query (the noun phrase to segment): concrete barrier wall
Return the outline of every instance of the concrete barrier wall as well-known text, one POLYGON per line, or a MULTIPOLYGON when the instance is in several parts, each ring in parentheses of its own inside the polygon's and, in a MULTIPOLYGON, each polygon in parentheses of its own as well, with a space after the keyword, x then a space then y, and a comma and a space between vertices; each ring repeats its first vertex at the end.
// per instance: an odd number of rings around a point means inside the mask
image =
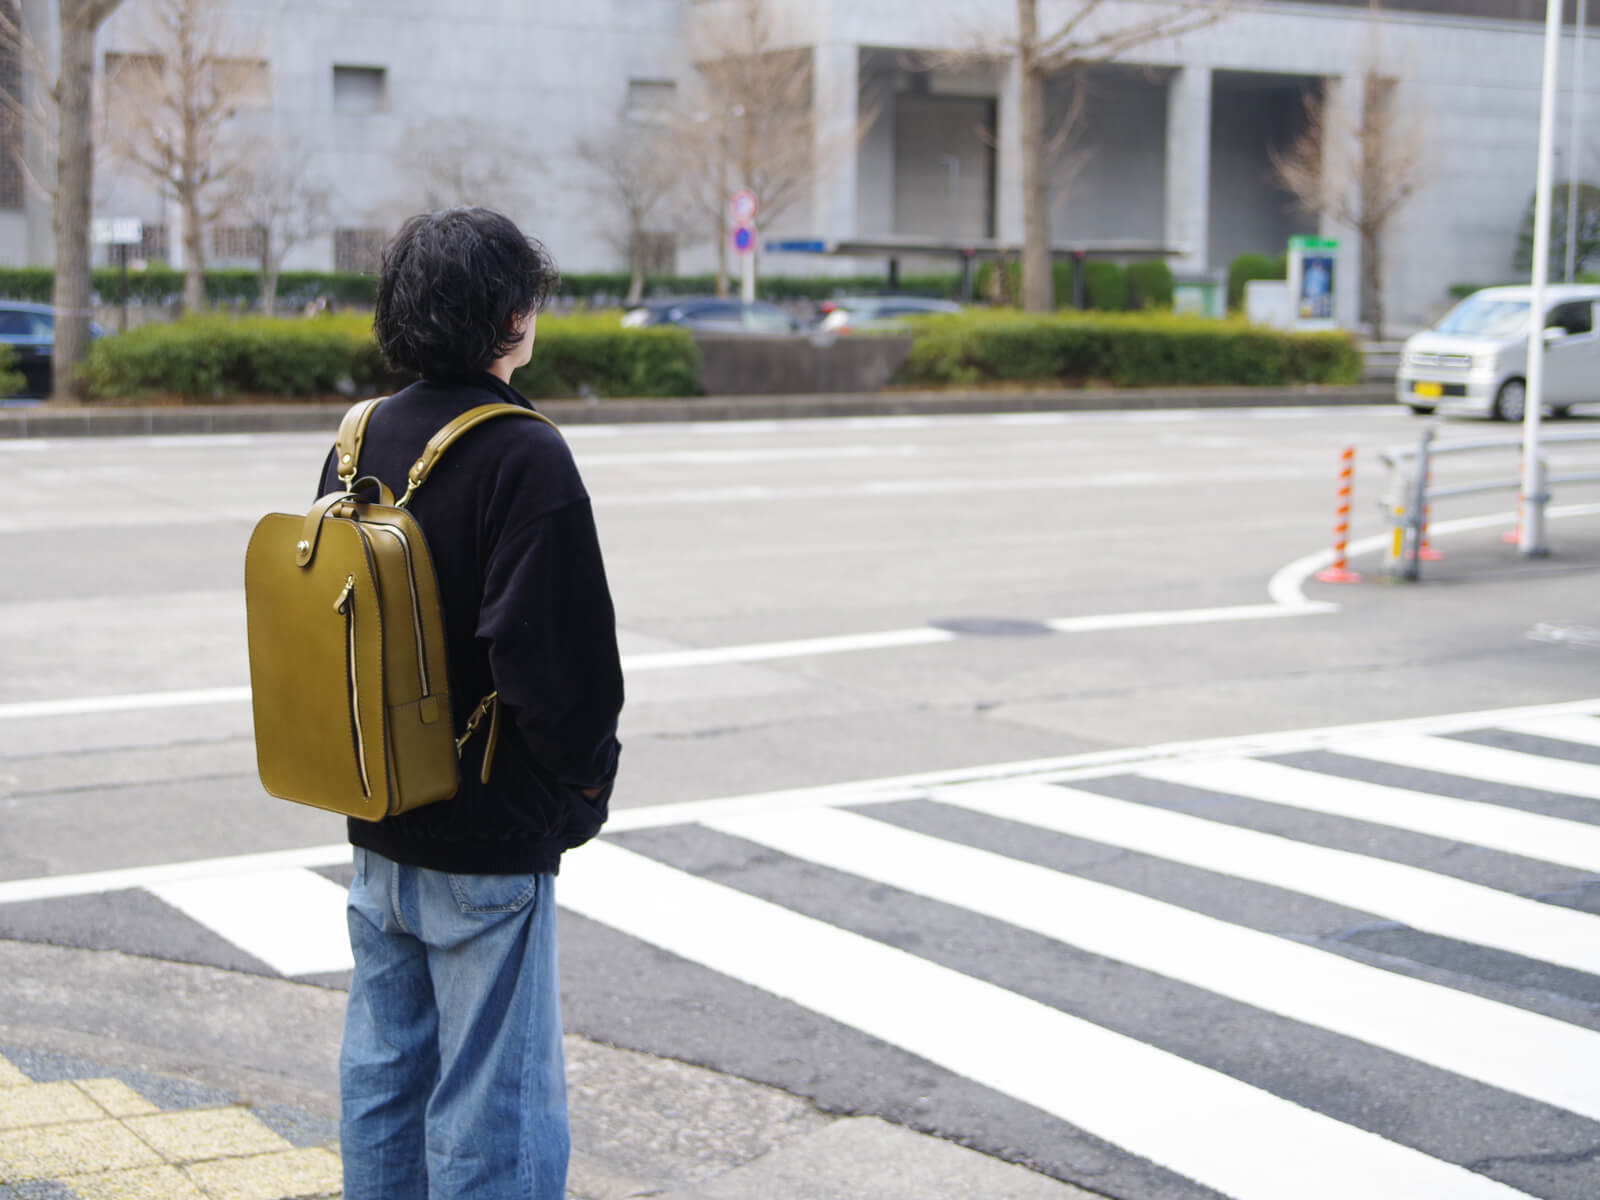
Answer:
POLYGON ((701 383, 707 396, 795 393, 824 394, 873 392, 888 384, 908 355, 912 340, 908 335, 851 335, 839 337, 814 337, 806 334, 766 336, 696 334, 702 357, 701 383))

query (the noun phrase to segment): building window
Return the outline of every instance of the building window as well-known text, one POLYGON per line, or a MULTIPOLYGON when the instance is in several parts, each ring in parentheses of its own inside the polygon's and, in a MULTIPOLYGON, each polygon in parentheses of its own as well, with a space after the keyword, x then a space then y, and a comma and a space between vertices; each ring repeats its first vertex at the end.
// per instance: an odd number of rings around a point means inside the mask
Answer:
POLYGON ((677 84, 670 80, 629 79, 624 114, 628 120, 649 121, 660 121, 672 110, 676 102, 677 84))
POLYGON ((160 80, 164 73, 164 59, 160 54, 148 53, 107 53, 104 57, 104 71, 109 93, 124 96, 141 92, 148 93, 160 80))
POLYGON ((333 90, 335 111, 356 113, 380 111, 386 107, 386 69, 381 67, 334 65, 333 70, 333 90))
POLYGON ((213 254, 220 259, 259 259, 263 248, 263 232, 260 226, 220 226, 213 229, 213 254))
POLYGON ((379 269, 382 250, 388 236, 385 230, 373 228, 345 228, 336 230, 334 236, 334 271, 376 274, 379 269))
POLYGON ((271 107, 270 69, 266 60, 234 57, 219 57, 211 61, 217 88, 220 94, 230 97, 235 106, 247 109, 259 109, 271 107))

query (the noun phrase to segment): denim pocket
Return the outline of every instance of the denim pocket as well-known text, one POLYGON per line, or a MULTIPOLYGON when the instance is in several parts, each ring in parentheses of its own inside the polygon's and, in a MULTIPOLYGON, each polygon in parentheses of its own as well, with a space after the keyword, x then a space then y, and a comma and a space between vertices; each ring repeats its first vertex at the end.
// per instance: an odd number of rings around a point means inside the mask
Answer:
POLYGON ((538 876, 529 874, 500 875, 452 874, 448 876, 450 889, 460 911, 465 914, 493 914, 518 912, 532 902, 537 892, 538 876))

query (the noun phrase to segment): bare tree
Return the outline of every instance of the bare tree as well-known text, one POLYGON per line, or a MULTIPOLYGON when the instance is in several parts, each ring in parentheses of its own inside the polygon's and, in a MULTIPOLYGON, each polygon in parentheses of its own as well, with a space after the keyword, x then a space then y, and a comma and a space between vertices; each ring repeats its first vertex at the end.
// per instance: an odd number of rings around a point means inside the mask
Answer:
POLYGON ((819 144, 817 125, 820 104, 829 98, 815 96, 811 53, 805 48, 782 48, 775 32, 773 0, 731 0, 713 19, 704 18, 696 25, 695 68, 687 103, 671 132, 678 156, 693 169, 687 173, 686 196, 712 231, 718 248, 718 293, 726 291, 729 228, 727 206, 732 189, 748 186, 758 196, 760 222, 769 226, 809 193, 814 182, 835 156, 852 152, 875 118, 875 112, 861 112, 854 128, 843 131, 836 144, 819 144))
POLYGON ((1391 219, 1421 187, 1426 178, 1424 118, 1417 108, 1400 105, 1397 80, 1383 76, 1370 61, 1359 77, 1361 111, 1354 113, 1325 94, 1308 93, 1305 100, 1306 128, 1284 153, 1273 155, 1274 173, 1303 209, 1354 229, 1360 242, 1362 306, 1371 323, 1373 340, 1383 340, 1385 321, 1383 290, 1383 234, 1391 219))
MULTIPOLYGON (((409 129, 397 161, 401 177, 409 181, 417 204, 429 210, 466 205, 487 206, 522 215, 533 205, 532 180, 543 167, 539 158, 514 137, 490 122, 468 116, 428 119, 409 129)), ((396 224, 416 211, 409 196, 407 211, 384 212, 396 224)))
POLYGON ((204 281, 206 233, 231 205, 242 159, 233 121, 241 107, 265 100, 266 63, 247 53, 225 33, 220 0, 147 0, 149 22, 145 34, 146 53, 124 56, 107 86, 112 91, 111 132, 118 157, 145 176, 179 205, 183 219, 185 275, 184 302, 187 311, 200 311, 205 305, 204 281))
POLYGON ((661 230, 663 209, 679 190, 683 173, 680 159, 673 152, 673 147, 654 130, 626 119, 604 136, 579 140, 576 147, 577 158, 591 169, 597 181, 593 188, 606 238, 625 258, 631 276, 626 302, 632 306, 642 297, 646 273, 654 267, 661 238, 675 236, 676 229, 661 230))
MULTIPOLYGON (((1019 112, 1023 223, 1022 281, 1024 309, 1034 312, 1049 312, 1054 306, 1050 243, 1050 137, 1046 135, 1045 86, 1047 79, 1118 60, 1136 47, 1155 41, 1180 37, 1221 20, 1229 12, 1230 0, 1183 0, 1168 4, 1136 7, 1146 15, 1126 21, 1108 19, 1117 10, 1106 0, 1079 0, 1054 29, 1040 30, 1037 0, 1017 0, 1017 30, 1015 38, 1001 45, 1000 55, 1015 62, 1020 83, 1019 112)), ((980 52, 993 57, 992 48, 980 52)))
POLYGON ((259 264, 260 292, 263 311, 270 315, 275 309, 278 280, 284 258, 292 249, 328 232, 332 227, 330 190, 315 173, 311 157, 304 145, 281 139, 264 139, 247 145, 243 161, 233 181, 231 211, 251 233, 259 264))
POLYGON ((11 138, 16 167, 31 186, 52 205, 55 263, 52 299, 55 317, 51 391, 54 399, 65 403, 74 397, 76 370, 88 348, 92 291, 90 232, 95 159, 94 44, 98 30, 121 0, 57 0, 59 41, 57 60, 52 67, 24 25, 19 6, 12 4, 0 8, 0 38, 21 66, 21 87, 4 98, 3 119, 11 138), (53 169, 41 175, 23 149, 28 138, 54 148, 53 169))

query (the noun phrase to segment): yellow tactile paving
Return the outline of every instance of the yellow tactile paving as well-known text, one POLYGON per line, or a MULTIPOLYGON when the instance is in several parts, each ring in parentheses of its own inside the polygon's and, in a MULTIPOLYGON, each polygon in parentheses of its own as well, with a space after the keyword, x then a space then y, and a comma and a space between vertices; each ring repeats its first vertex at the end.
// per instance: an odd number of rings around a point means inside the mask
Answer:
POLYGON ((5 1088, 30 1084, 32 1080, 4 1057, 0 1055, 0 1088, 5 1088))
POLYGON ((108 1113, 70 1082, 32 1083, 0 1090, 0 1130, 7 1130, 80 1121, 103 1119, 108 1113))
POLYGON ((0 1183, 58 1179, 67 1176, 159 1164, 161 1158, 150 1146, 115 1119, 105 1119, 0 1132, 0 1183))
POLYGON ((160 1109, 121 1080, 111 1078, 74 1081, 75 1086, 98 1104, 113 1117, 124 1117, 158 1113, 160 1109))
POLYGON ((194 1164, 185 1168, 187 1175, 213 1200, 295 1200, 336 1195, 342 1187, 341 1166, 337 1155, 322 1149, 305 1149, 257 1156, 194 1164))
POLYGON ((128 1118, 122 1123, 171 1162, 189 1162, 290 1150, 291 1144, 242 1107, 205 1110, 191 1110, 128 1118))
POLYGON ((64 1182, 78 1200, 210 1200, 207 1196, 177 1168, 169 1165, 74 1177, 64 1182))

